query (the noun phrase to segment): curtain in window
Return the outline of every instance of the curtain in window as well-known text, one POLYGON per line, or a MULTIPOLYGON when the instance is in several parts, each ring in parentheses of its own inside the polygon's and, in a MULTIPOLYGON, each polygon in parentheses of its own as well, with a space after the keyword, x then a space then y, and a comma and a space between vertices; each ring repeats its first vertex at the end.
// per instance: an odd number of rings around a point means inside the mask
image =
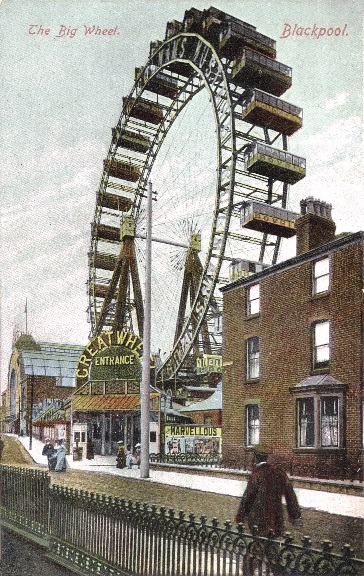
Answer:
POLYGON ((255 445, 259 443, 259 431, 260 425, 259 427, 260 422, 259 413, 259 405, 249 405, 246 410, 247 416, 247 446, 255 445))
POLYGON ((321 446, 338 446, 338 397, 329 397, 321 399, 321 446))
POLYGON ((312 398, 299 399, 299 424, 300 446, 314 446, 314 399, 312 398))
POLYGON ((249 379, 259 378, 259 358, 260 354, 259 337, 253 337, 248 340, 247 350, 248 356, 248 366, 247 375, 249 379))

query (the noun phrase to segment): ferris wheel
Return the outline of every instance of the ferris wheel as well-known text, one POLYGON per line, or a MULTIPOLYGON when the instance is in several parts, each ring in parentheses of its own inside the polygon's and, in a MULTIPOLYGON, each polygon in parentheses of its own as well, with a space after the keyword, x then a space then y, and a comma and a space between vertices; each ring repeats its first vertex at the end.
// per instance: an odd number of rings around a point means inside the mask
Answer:
POLYGON ((305 176, 305 159, 288 152, 288 137, 302 126, 302 109, 279 98, 291 85, 292 69, 276 60, 275 41, 259 33, 255 27, 216 9, 201 10, 192 9, 186 12, 183 22, 174 21, 167 23, 165 40, 152 42, 146 64, 135 69, 135 81, 131 91, 123 100, 122 113, 114 129, 97 196, 89 256, 89 310, 92 334, 97 336, 102 330, 128 329, 142 336, 144 275, 146 195, 148 182, 152 181, 156 200, 153 204, 152 347, 161 357, 157 380, 165 383, 182 374, 191 377, 195 371, 196 357, 206 354, 221 354, 222 334, 221 324, 222 310, 219 286, 276 262, 282 237, 293 236, 295 215, 287 210, 288 188, 305 176))

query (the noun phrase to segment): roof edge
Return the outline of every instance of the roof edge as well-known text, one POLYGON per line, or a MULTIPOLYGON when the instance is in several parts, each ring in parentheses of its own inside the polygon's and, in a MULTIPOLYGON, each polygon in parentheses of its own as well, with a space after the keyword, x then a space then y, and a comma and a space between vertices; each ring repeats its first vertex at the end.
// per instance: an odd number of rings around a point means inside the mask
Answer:
POLYGON ((315 248, 309 251, 278 263, 271 266, 250 276, 241 278, 220 288, 220 292, 224 293, 257 280, 261 278, 266 277, 277 272, 311 259, 329 251, 343 247, 348 244, 358 242, 356 241, 364 240, 364 231, 352 232, 339 237, 332 241, 315 248))

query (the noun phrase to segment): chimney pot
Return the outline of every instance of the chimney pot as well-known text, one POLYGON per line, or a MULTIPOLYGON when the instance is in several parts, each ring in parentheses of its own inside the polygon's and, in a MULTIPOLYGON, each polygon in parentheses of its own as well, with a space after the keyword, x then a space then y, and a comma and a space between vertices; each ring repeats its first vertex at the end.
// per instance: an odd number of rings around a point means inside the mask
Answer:
POLYGON ((310 196, 300 201, 301 209, 301 216, 295 221, 297 246, 297 255, 301 254, 334 240, 335 236, 336 227, 331 215, 332 205, 313 198, 314 197, 310 196))
POLYGON ((306 199, 307 212, 310 213, 314 213, 314 198, 311 196, 306 199))

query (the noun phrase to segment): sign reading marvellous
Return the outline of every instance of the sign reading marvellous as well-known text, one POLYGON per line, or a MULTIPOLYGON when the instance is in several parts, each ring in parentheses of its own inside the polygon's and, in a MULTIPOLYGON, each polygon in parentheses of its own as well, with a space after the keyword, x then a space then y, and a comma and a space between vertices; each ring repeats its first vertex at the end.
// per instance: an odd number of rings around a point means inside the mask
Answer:
POLYGON ((214 437, 221 437, 221 427, 217 427, 196 425, 172 425, 170 426, 165 426, 165 436, 176 437, 191 436, 214 437))
MULTIPOLYGON (((76 370, 76 376, 80 385, 89 380, 97 381, 128 380, 141 380, 141 368, 142 342, 139 336, 132 333, 121 331, 106 331, 89 341, 79 358, 76 370)), ((150 366, 153 367, 153 361, 150 366)))

